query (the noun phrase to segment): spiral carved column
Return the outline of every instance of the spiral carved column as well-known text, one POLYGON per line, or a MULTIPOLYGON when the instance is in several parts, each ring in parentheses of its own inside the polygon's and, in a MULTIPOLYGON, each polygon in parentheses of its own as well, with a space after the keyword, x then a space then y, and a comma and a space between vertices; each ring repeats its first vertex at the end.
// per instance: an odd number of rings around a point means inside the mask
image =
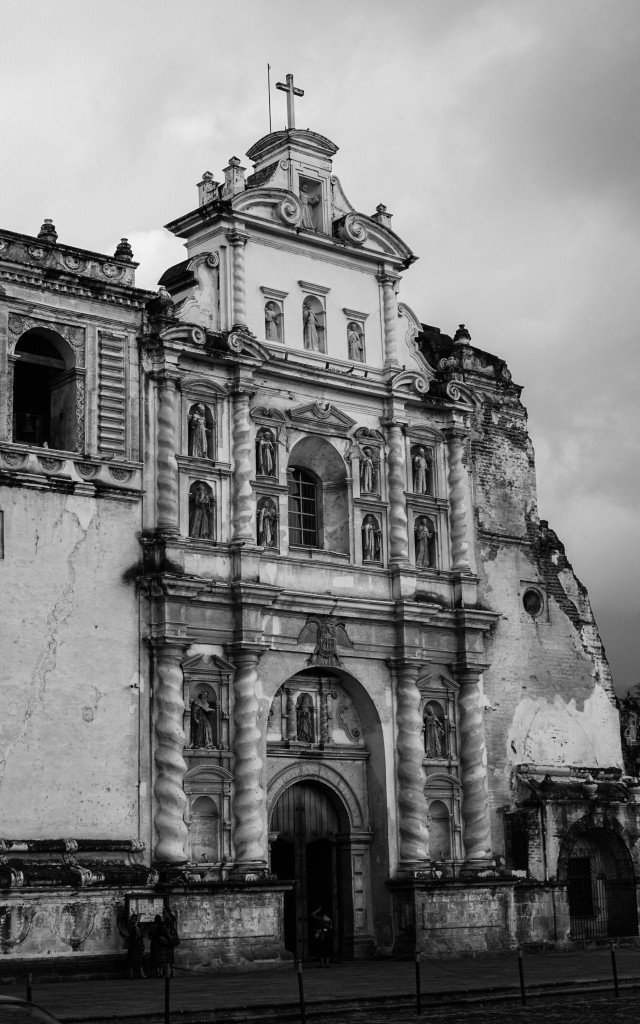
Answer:
POLYGON ((297 740, 297 731, 296 710, 292 688, 286 688, 286 710, 287 732, 287 740, 297 740))
POLYGON ((475 671, 457 673, 461 686, 459 695, 461 773, 463 804, 462 811, 464 826, 464 842, 466 863, 471 866, 485 862, 491 857, 491 846, 486 748, 483 711, 480 701, 480 673, 475 671))
POLYGON ((465 488, 466 472, 463 462, 463 448, 466 438, 465 433, 454 430, 448 434, 448 450, 449 472, 451 538, 451 547, 452 569, 458 571, 470 571, 470 566, 468 558, 467 527, 467 514, 465 504, 465 488))
POLYGON ((233 807, 235 819, 234 840, 236 869, 243 870, 266 867, 265 832, 265 803, 261 780, 262 762, 259 749, 261 734, 258 725, 259 704, 256 695, 258 654, 248 650, 240 650, 233 655, 236 668, 233 687, 234 693, 234 721, 235 727, 234 750, 235 757, 234 778, 235 789, 233 807))
POLYGON ((176 458, 177 440, 177 388, 180 376, 177 372, 165 371, 158 375, 157 450, 157 528, 164 533, 179 534, 179 506, 178 467, 176 458))
POLYGON ((424 750, 422 740, 422 720, 420 710, 420 694, 416 684, 416 668, 410 664, 398 667, 397 694, 397 723, 398 727, 397 750, 398 798, 399 811, 400 866, 417 866, 429 860, 427 819, 428 809, 424 792, 425 778, 423 767, 424 750))
POLYGON ((156 654, 156 681, 154 697, 155 719, 155 752, 156 775, 154 790, 156 808, 154 822, 158 838, 155 849, 155 861, 177 864, 187 861, 184 848, 188 832, 184 820, 184 814, 187 802, 183 787, 183 781, 187 768, 183 755, 185 739, 183 725, 184 708, 183 691, 183 674, 181 666, 182 651, 180 647, 160 646, 156 654))
POLYGON ((235 390, 233 397, 233 447, 234 469, 234 501, 233 540, 248 543, 254 543, 253 505, 253 494, 250 481, 253 476, 251 430, 249 412, 249 392, 240 387, 235 390))
POLYGON ((396 295, 394 289, 395 277, 389 275, 381 274, 378 279, 382 287, 383 303, 385 367, 399 367, 396 333, 396 324, 398 315, 396 295))
POLYGON ((246 300, 246 276, 244 248, 247 236, 234 232, 227 235, 232 247, 232 287, 233 327, 243 326, 247 325, 246 300))
POLYGON ((388 423, 389 462, 389 557, 391 563, 408 563, 409 558, 408 535, 408 526, 405 491, 406 487, 406 474, 405 447, 401 425, 397 421, 393 420, 388 423))

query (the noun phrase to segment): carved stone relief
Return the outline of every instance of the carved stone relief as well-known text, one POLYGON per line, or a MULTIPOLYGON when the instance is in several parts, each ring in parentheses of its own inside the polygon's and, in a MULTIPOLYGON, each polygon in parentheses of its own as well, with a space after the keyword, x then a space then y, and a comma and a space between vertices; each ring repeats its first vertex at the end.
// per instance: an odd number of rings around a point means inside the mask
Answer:
POLYGON ((293 677, 278 690, 272 702, 267 723, 267 740, 271 743, 283 743, 289 746, 302 745, 311 746, 315 744, 364 747, 362 724, 357 709, 346 692, 334 678, 305 675, 293 677))

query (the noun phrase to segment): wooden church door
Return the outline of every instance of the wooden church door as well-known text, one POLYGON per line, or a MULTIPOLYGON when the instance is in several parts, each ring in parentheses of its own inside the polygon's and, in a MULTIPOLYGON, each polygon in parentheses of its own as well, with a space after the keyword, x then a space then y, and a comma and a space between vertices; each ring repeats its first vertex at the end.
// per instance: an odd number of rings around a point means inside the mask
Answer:
POLYGON ((285 894, 284 907, 285 946, 298 957, 305 959, 320 955, 319 945, 315 938, 316 923, 311 914, 321 905, 333 922, 334 952, 339 952, 341 931, 338 862, 336 854, 336 836, 340 830, 338 813, 327 792, 322 786, 311 783, 297 783, 287 789, 279 798, 272 813, 270 831, 278 834, 271 851, 271 871, 280 878, 295 880, 294 890, 285 894))

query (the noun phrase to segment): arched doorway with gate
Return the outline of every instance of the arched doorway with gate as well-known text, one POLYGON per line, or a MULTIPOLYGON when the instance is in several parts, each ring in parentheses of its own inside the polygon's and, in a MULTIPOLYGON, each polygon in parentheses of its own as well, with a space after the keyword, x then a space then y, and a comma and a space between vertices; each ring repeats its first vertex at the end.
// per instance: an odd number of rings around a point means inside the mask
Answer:
POLYGON ((284 911, 285 948, 304 959, 320 955, 320 946, 315 936, 317 924, 312 915, 319 907, 332 918, 333 925, 332 938, 334 955, 343 952, 344 924, 342 912, 344 885, 340 838, 344 832, 345 814, 335 797, 327 787, 314 781, 296 782, 287 788, 277 800, 271 815, 270 832, 277 836, 271 846, 271 871, 280 878, 295 880, 294 888, 285 894, 284 911))
POLYGON ((570 919, 570 934, 572 939, 591 939, 637 935, 638 931, 635 879, 632 861, 625 843, 613 830, 603 827, 588 827, 576 832, 566 840, 560 866, 560 877, 566 882, 570 919))
MULTIPOLYGON (((380 925, 386 906, 377 897, 378 874, 382 885, 388 876, 387 843, 388 807, 381 783, 384 779, 384 758, 380 726, 370 697, 362 692, 359 683, 344 672, 326 667, 302 670, 286 680, 277 690, 271 702, 266 733, 268 769, 267 812, 271 870, 279 879, 293 881, 293 888, 285 898, 284 915, 285 946, 299 958, 313 958, 320 955, 313 912, 321 906, 333 921, 334 955, 347 959, 366 958, 384 933, 385 921, 380 925), (370 866, 372 862, 380 868, 374 878, 370 866)), ((382 897, 389 902, 386 888, 382 897)))

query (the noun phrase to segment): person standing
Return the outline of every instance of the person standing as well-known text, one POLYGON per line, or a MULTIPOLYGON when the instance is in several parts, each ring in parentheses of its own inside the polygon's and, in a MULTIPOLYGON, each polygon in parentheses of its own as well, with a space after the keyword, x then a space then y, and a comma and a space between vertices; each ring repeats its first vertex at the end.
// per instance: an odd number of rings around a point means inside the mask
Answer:
POLYGON ((329 957, 333 951, 333 933, 332 920, 325 912, 322 905, 319 905, 317 909, 311 913, 311 917, 316 921, 316 928, 314 933, 314 937, 318 944, 320 952, 320 959, 319 968, 329 968, 329 957))
POLYGON ((140 915, 136 913, 131 913, 128 924, 127 947, 127 962, 129 973, 129 977, 133 979, 135 971, 138 971, 141 978, 147 978, 143 968, 144 962, 144 939, 142 929, 140 925, 140 915))

